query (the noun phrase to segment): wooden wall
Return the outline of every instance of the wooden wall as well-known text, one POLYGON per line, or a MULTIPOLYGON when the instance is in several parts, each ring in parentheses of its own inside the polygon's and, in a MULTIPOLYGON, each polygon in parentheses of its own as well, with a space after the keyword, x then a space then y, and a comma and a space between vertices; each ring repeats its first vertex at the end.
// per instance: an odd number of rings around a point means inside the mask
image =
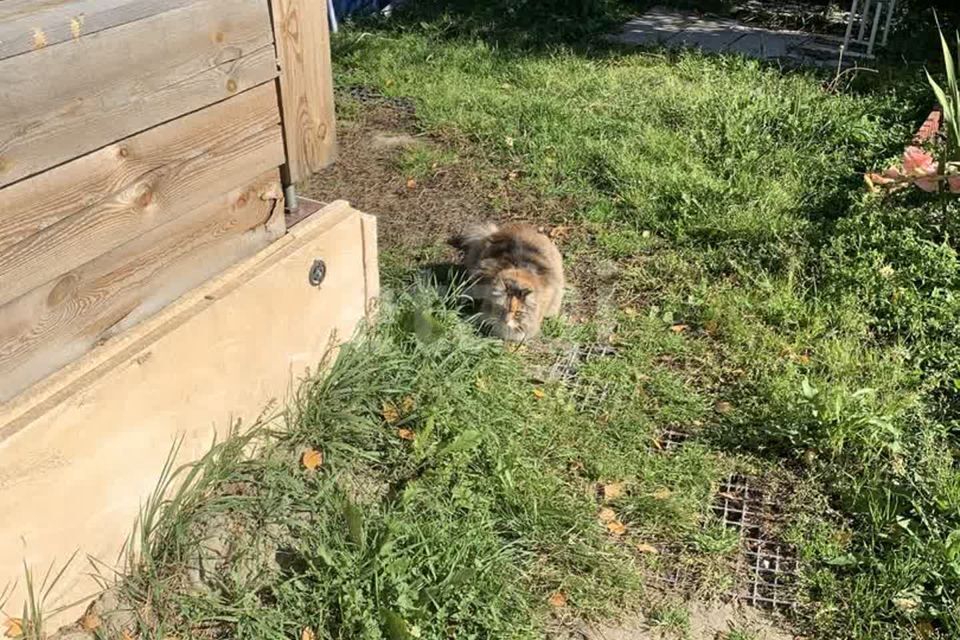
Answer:
POLYGON ((184 0, 3 0, 0 4, 0 407, 35 383, 147 317, 232 264, 259 251, 285 233, 281 184, 302 179, 334 160, 335 140, 326 3, 313 0, 184 0))

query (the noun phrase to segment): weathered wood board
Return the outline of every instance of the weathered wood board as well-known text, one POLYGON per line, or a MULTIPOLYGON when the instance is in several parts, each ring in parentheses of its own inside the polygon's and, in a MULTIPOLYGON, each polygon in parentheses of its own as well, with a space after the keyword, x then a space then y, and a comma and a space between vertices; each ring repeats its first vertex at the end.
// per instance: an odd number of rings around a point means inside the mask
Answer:
POLYGON ((298 182, 333 162, 336 156, 335 119, 327 9, 327 2, 310 0, 271 0, 273 22, 281 71, 279 79, 287 158, 286 170, 290 182, 298 182))
POLYGON ((3 0, 0 4, 0 60, 48 46, 75 39, 187 5, 197 0, 3 0))
POLYGON ((233 98, 132 137, 0 191, 0 305, 7 302, 172 219, 283 163, 283 146, 274 85, 268 83, 233 98))
POLYGON ((189 211, 15 299, 0 308, 0 403, 90 350, 101 341, 115 335, 156 312, 186 292, 283 235, 285 228, 279 170, 275 169, 253 181, 189 211))
MULTIPOLYGON (((223 435, 238 418, 250 424, 274 398, 282 402, 297 379, 318 366, 333 335, 347 340, 377 294, 375 220, 338 201, 327 207, 254 256, 188 294, 156 316, 103 345, 0 408, 0 513, 17 515, 0 519, 0 584, 21 577, 24 560, 42 572, 54 559, 62 563, 77 549, 112 566, 145 497, 153 490, 167 456, 178 437, 184 438, 179 454, 183 461, 197 459, 209 445, 215 432, 223 435), (328 276, 319 287, 310 286, 307 275, 316 258, 325 260, 328 276)), ((84 575, 90 565, 80 562, 72 565, 50 599, 53 607, 90 594, 96 585, 84 575)), ((16 591, 9 606, 16 611, 24 594, 16 591)), ((75 618, 77 609, 65 611, 59 620, 75 618)))
POLYGON ((213 103, 274 78, 278 75, 269 10, 265 0, 198 0, 192 4, 89 35, 0 61, 0 186, 6 185, 148 128, 213 103))

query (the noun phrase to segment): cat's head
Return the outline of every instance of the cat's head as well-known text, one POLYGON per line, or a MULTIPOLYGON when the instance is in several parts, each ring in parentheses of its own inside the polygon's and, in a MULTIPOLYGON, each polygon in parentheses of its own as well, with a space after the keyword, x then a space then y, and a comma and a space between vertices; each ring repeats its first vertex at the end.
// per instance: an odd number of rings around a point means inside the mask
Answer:
POLYGON ((505 269, 491 280, 483 302, 483 310, 486 321, 493 333, 504 340, 511 342, 521 342, 526 339, 534 337, 539 332, 542 315, 539 310, 539 299, 541 284, 535 275, 522 269, 505 269))

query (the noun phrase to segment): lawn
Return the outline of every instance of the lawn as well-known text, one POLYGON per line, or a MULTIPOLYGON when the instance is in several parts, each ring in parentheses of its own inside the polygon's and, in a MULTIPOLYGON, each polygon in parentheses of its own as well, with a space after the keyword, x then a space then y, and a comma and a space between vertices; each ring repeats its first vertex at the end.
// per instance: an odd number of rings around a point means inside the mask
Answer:
MULTIPOLYGON (((960 268, 955 246, 957 205, 930 204, 919 192, 887 197, 865 193, 861 175, 896 158, 933 102, 919 67, 888 69, 828 88, 829 76, 784 70, 743 59, 611 48, 593 36, 626 8, 600 1, 538 13, 531 3, 495 3, 482 15, 435 12, 428 2, 383 24, 351 25, 333 40, 342 140, 361 141, 375 109, 349 92, 360 85, 413 104, 416 113, 392 122, 410 141, 380 152, 369 172, 378 194, 347 174, 321 176, 313 189, 338 191, 382 218, 386 295, 380 322, 342 350, 328 377, 305 382, 281 432, 262 430, 216 447, 175 500, 148 506, 141 526, 143 557, 132 561, 122 591, 138 608, 143 637, 320 638, 539 638, 558 622, 643 617, 654 627, 680 638, 689 632, 688 604, 724 597, 740 585, 742 542, 715 514, 716 494, 732 473, 752 479, 773 505, 762 534, 792 550, 799 563, 784 624, 810 637, 882 639, 960 636, 960 477, 957 420, 960 415, 960 268), (462 317, 456 283, 436 282, 419 272, 428 262, 447 257, 442 229, 477 215, 526 219, 552 229, 565 258, 570 286, 566 311, 539 342, 514 351, 483 337, 462 317), (605 355, 581 364, 572 383, 544 373, 571 344, 606 346, 605 355)), ((359 145, 343 144, 340 164, 360 171, 359 145)), ((750 629, 731 629, 729 638, 752 638, 750 629)))

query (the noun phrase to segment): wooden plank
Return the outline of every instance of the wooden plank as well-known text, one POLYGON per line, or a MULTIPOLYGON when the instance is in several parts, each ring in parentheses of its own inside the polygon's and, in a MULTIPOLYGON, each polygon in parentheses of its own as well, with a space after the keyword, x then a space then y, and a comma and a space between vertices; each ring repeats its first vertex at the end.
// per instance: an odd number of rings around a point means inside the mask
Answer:
POLYGON ((335 117, 327 10, 327 3, 319 0, 271 0, 273 22, 281 70, 279 80, 287 158, 285 178, 292 182, 300 181, 333 162, 336 156, 335 117))
POLYGON ((0 186, 6 185, 130 135, 228 97, 276 77, 277 71, 268 11, 264 0, 199 0, 193 4, 72 41, 0 61, 0 186))
MULTIPOLYGON (((23 559, 41 573, 54 559, 62 563, 78 548, 80 559, 90 555, 112 567, 144 497, 153 490, 166 456, 177 436, 184 436, 180 461, 195 459, 207 449, 215 432, 223 435, 238 418, 248 425, 275 399, 282 402, 307 369, 315 372, 333 337, 348 338, 363 316, 369 292, 365 291, 360 226, 364 216, 339 201, 248 260, 206 284, 130 332, 118 337, 15 401, 0 408, 0 512, 18 515, 0 520, 0 584, 21 576, 23 559), (309 286, 306 275, 317 256, 326 260, 328 277, 319 288, 309 286)), ((86 562, 75 562, 46 602, 50 609, 89 594, 94 585, 86 562)), ((8 602, 9 610, 19 610, 22 588, 8 602)), ((51 626, 82 609, 82 605, 50 621, 51 626)))
POLYGON ((0 307, 0 403, 85 353, 104 340, 126 330, 216 274, 266 246, 285 232, 279 169, 275 169, 261 177, 180 216, 0 307))
POLYGON ((283 148, 274 88, 269 84, 102 150, 30 180, 0 191, 0 305, 57 277, 236 186, 283 163, 283 148), (68 216, 73 201, 84 207, 68 216))
POLYGON ((190 4, 197 0, 3 0, 0 4, 0 60, 48 46, 82 37, 190 4))

